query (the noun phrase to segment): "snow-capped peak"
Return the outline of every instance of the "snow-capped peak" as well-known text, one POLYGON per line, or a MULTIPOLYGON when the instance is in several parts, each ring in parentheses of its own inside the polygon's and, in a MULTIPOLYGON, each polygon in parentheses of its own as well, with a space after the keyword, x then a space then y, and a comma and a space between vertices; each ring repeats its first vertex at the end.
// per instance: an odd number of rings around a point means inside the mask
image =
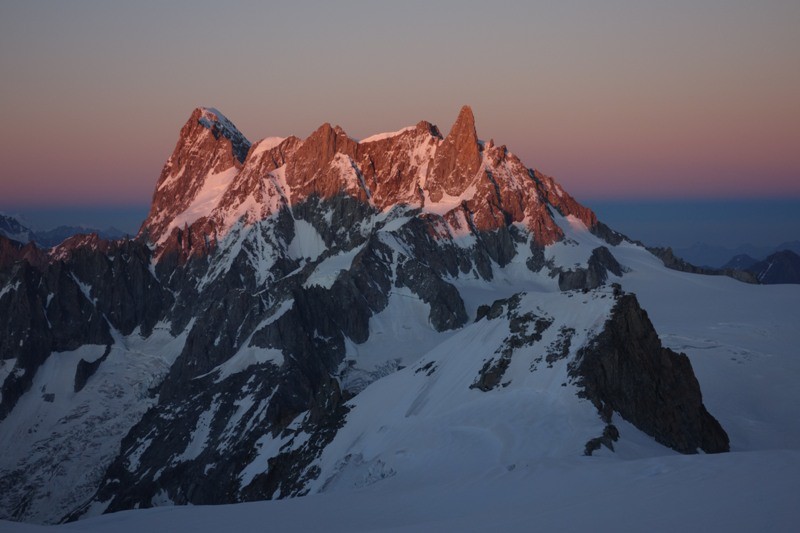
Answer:
POLYGON ((550 179, 531 170, 503 146, 478 141, 472 108, 464 105, 444 140, 436 127, 427 122, 355 141, 341 128, 325 122, 306 139, 268 137, 254 144, 244 157, 244 147, 251 147, 227 118, 215 108, 197 108, 183 129, 175 151, 167 162, 157 187, 151 212, 140 233, 161 250, 186 246, 187 239, 195 243, 186 250, 190 255, 206 253, 213 244, 241 222, 247 226, 276 214, 280 208, 301 203, 312 197, 331 198, 343 194, 382 212, 399 205, 424 209, 425 213, 443 217, 456 233, 498 229, 517 222, 527 227, 541 246, 561 239, 562 233, 552 218, 548 205, 563 214, 579 217, 590 230, 597 223, 592 212, 578 204, 550 179), (277 168, 284 167, 279 184, 274 178, 277 168), (192 239, 179 237, 187 229, 192 239))

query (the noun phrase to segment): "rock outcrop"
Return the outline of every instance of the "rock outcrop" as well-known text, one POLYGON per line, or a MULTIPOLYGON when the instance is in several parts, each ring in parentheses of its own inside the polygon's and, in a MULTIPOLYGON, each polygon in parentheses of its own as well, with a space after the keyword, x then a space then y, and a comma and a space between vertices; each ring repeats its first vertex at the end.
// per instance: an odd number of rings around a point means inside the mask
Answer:
POLYGON ((0 278, 9 287, 0 298, 0 316, 7 317, 0 325, 0 353, 3 359, 16 359, 14 370, 2 384, 2 400, 0 404, 0 420, 7 416, 18 400, 30 387, 37 370, 51 353, 73 350, 87 344, 109 345, 113 342, 111 327, 126 335, 138 328, 142 334, 148 335, 172 302, 170 293, 166 292, 150 271, 150 251, 143 243, 129 240, 110 242, 101 240, 95 235, 79 235, 69 239, 52 251, 48 260, 31 243, 20 248, 12 244, 5 253, 0 236, 0 278), (18 258, 13 263, 8 258, 18 258))
POLYGON ((459 196, 474 180, 482 162, 472 109, 468 106, 463 106, 455 122, 450 131, 436 151, 426 182, 426 186, 431 202, 439 202, 445 194, 452 196, 459 196))
POLYGON ((578 268, 574 270, 561 271, 558 278, 558 282, 560 290, 574 290, 581 289, 588 290, 596 288, 606 283, 609 272, 617 276, 622 276, 624 271, 622 267, 607 247, 601 246, 593 250, 588 261, 588 268, 578 268))
POLYGON ((619 298, 603 331, 588 345, 579 351, 577 360, 571 367, 571 374, 583 388, 583 394, 593 403, 608 424, 614 411, 661 443, 682 453, 716 453, 729 451, 729 438, 719 423, 703 406, 700 388, 687 356, 663 347, 646 313, 632 294, 626 294, 619 298))
POLYGON ((158 180, 149 213, 139 232, 153 243, 161 240, 179 215, 185 212, 207 184, 227 172, 236 172, 240 169, 251 144, 226 117, 213 108, 196 108, 181 130, 175 149, 166 163, 158 180))
POLYGON ((648 247, 647 249, 654 255, 662 260, 663 264, 668 268, 679 271, 697 274, 710 275, 724 275, 745 283, 758 284, 759 278, 750 271, 727 268, 718 269, 695 266, 675 255, 673 251, 670 247, 665 248, 657 247, 648 247))

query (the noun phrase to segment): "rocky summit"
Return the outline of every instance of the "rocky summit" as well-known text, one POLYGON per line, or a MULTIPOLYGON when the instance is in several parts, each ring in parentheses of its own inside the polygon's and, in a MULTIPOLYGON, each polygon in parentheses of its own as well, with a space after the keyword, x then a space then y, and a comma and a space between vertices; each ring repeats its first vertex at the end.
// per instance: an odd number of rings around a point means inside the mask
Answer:
POLYGON ((549 177, 524 165, 506 146, 478 139, 473 110, 465 105, 445 137, 429 122, 356 141, 338 126, 323 124, 307 138, 267 138, 251 144, 219 110, 198 107, 190 116, 156 184, 150 211, 136 238, 111 241, 79 234, 47 252, 0 236, 0 354, 2 358, 0 424, 0 518, 45 522, 67 521, 118 510, 167 505, 233 503, 363 487, 395 478, 425 484, 431 463, 454 475, 502 463, 504 468, 535 457, 565 457, 609 453, 627 442, 649 442, 655 450, 716 453, 729 450, 727 434, 706 408, 688 357, 663 347, 645 309, 626 287, 628 277, 644 270, 667 280, 669 271, 647 250, 607 227, 549 177), (484 435, 502 426, 502 454, 484 435))

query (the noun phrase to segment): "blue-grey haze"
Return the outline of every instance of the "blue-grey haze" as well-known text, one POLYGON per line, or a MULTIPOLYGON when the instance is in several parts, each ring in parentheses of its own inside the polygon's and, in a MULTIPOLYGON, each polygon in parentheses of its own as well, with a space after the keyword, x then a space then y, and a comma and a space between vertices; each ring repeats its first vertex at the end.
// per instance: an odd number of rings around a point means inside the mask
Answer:
MULTIPOLYGON (((614 229, 648 245, 687 248, 698 242, 733 249, 746 244, 762 247, 774 247, 784 242, 800 240, 800 198, 780 199, 694 200, 585 200, 581 201, 596 212, 599 219, 614 229)), ((94 206, 53 208, 0 206, 0 210, 10 214, 20 215, 33 229, 44 230, 61 225, 77 225, 102 229, 113 227, 135 235, 147 214, 148 205, 103 207, 94 206)))
POLYGON ((783 199, 673 200, 589 200, 583 202, 595 211, 599 219, 614 229, 632 238, 654 246, 671 246, 677 248, 686 248, 698 242, 729 248, 735 248, 745 244, 750 244, 760 247, 774 247, 784 242, 800 239, 800 198, 783 199))

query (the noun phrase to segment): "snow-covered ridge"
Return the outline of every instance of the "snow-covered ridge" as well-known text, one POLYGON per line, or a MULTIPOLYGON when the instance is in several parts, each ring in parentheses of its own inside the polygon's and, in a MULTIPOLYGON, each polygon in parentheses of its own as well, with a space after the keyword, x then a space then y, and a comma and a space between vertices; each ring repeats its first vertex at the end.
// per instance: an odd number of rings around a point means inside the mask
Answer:
POLYGON ((249 156, 251 158, 258 156, 263 153, 270 150, 278 145, 286 139, 285 137, 269 137, 262 139, 253 145, 253 147, 249 156))
POLYGON ((217 125, 226 136, 234 134, 234 132, 238 134, 238 130, 232 122, 216 108, 210 107, 200 107, 201 115, 198 121, 204 126, 210 129, 217 125))
POLYGON ((398 136, 406 132, 414 130, 416 126, 409 126, 393 132, 386 132, 373 135, 363 139, 358 142, 362 143, 367 143, 379 141, 398 136))
MULTIPOLYGON (((212 243, 225 236, 242 218, 249 225, 272 215, 285 206, 290 207, 314 195, 326 197, 342 194, 352 196, 382 212, 398 204, 424 208, 426 214, 445 216, 466 206, 480 231, 498 229, 510 219, 536 229, 536 238, 547 243, 560 236, 545 209, 531 207, 545 202, 544 196, 552 189, 551 199, 559 211, 569 211, 579 217, 593 216, 587 208, 572 209, 577 204, 549 179, 532 180, 530 171, 504 147, 478 141, 474 133, 474 116, 466 106, 461 112, 451 134, 458 136, 457 142, 471 146, 470 155, 462 155, 462 146, 454 147, 455 137, 447 145, 452 155, 438 154, 444 142, 435 126, 424 122, 395 131, 370 136, 360 142, 353 142, 341 128, 321 127, 303 142, 295 138, 267 137, 254 145, 240 165, 224 166, 195 165, 203 175, 187 175, 187 166, 195 159, 210 156, 192 149, 169 158, 169 172, 158 185, 158 191, 166 196, 178 181, 188 183, 188 192, 177 213, 168 209, 169 199, 163 199, 167 209, 150 214, 158 229, 148 233, 159 248, 165 244, 173 231, 189 226, 195 243, 212 243), (444 163, 435 168, 435 161, 464 157, 470 161, 444 163), (192 224, 203 218, 210 222, 195 231, 191 231, 192 224), (279 166, 284 166, 281 187, 274 178, 279 166), (389 141, 389 145, 377 152, 374 142, 389 141), (469 169, 470 176, 459 176, 465 169, 469 169), (449 173, 433 179, 430 174, 449 173), (404 135, 419 130, 419 135, 404 135)), ((215 110, 204 109, 200 120, 207 122, 217 115, 215 110)), ((471 222, 454 230, 463 231, 472 226, 471 222)), ((203 255, 209 246, 203 245, 203 255)))

